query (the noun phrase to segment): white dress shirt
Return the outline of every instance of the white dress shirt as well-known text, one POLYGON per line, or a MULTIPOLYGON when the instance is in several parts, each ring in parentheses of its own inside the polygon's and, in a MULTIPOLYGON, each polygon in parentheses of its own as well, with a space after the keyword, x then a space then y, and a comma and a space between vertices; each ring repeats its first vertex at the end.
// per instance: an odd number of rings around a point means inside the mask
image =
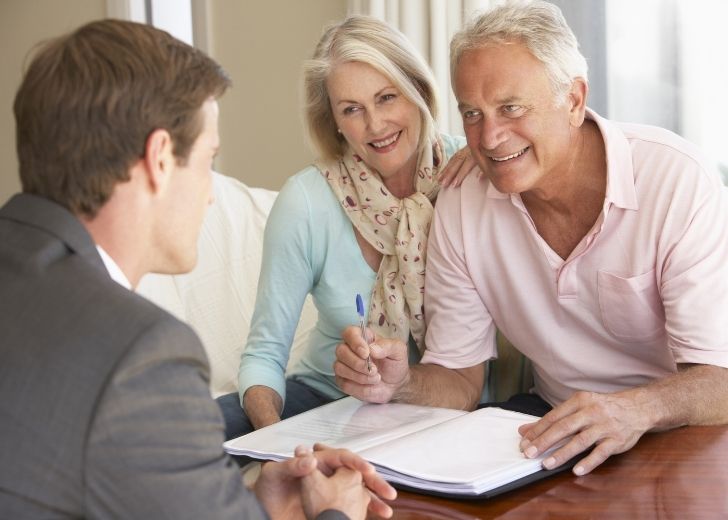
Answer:
POLYGON ((110 276, 113 280, 127 289, 132 290, 131 284, 118 265, 106 251, 101 246, 97 245, 97 249, 110 276))

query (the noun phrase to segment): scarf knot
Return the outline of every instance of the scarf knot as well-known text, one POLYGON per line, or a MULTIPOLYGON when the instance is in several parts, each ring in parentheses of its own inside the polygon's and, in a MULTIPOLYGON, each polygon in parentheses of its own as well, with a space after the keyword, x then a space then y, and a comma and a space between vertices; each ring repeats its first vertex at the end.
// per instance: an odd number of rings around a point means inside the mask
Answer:
POLYGON ((413 180, 415 192, 401 200, 386 188, 378 173, 370 168, 358 155, 349 150, 338 160, 317 164, 353 225, 365 240, 383 255, 369 302, 369 327, 382 337, 398 338, 406 343, 411 333, 421 353, 424 351, 424 281, 427 241, 433 213, 433 203, 439 190, 437 178, 443 159, 441 142, 438 136, 431 146, 425 146, 419 156, 413 180))

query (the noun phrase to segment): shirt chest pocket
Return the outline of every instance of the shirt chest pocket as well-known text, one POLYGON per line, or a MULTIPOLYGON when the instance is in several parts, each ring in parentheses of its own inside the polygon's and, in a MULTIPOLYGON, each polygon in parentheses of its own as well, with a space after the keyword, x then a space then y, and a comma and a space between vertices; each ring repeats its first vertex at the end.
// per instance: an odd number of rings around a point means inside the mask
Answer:
POLYGON ((623 277, 603 271, 598 271, 598 293, 601 316, 604 325, 608 331, 618 339, 633 342, 652 340, 665 332, 664 310, 655 278, 655 273, 654 269, 646 273, 631 277, 623 277))

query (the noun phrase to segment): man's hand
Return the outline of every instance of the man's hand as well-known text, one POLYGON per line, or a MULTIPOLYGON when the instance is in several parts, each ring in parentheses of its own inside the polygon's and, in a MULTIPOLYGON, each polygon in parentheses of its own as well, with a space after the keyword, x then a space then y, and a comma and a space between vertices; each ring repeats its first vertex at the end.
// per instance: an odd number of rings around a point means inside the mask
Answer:
POLYGON ((314 451, 300 447, 296 449, 295 457, 284 462, 264 464, 260 476, 254 486, 255 493, 272 519, 294 519, 314 516, 327 509, 338 509, 353 518, 363 518, 368 506, 371 512, 386 518, 391 517, 392 509, 381 498, 390 500, 396 498, 396 491, 377 474, 373 466, 348 450, 332 449, 317 444, 314 451), (310 487, 317 487, 319 491, 312 492, 310 487))
POLYGON ((602 394, 586 392, 579 392, 544 416, 540 421, 519 427, 519 432, 523 437, 520 447, 527 457, 533 458, 562 442, 567 442, 543 461, 544 468, 551 469, 557 467, 589 448, 595 446, 591 453, 576 464, 573 470, 574 474, 581 475, 588 473, 607 459, 611 455, 624 452, 633 447, 639 439, 654 423, 650 417, 650 409, 640 388, 613 394, 602 394))
POLYGON ((295 519, 304 518, 303 506, 301 498, 301 478, 316 470, 317 462, 311 453, 298 455, 293 458, 283 462, 270 462, 263 464, 260 474, 256 481, 253 489, 255 494, 272 519, 295 519))
POLYGON ((362 485, 361 475, 355 471, 343 467, 336 470, 332 476, 327 477, 317 470, 302 479, 302 494, 303 508, 306 518, 314 518, 325 510, 334 509, 344 513, 351 519, 365 519, 370 496, 366 489, 362 485))
POLYGON ((359 327, 351 326, 344 330, 343 335, 344 343, 338 345, 336 349, 336 360, 334 364, 334 370, 338 386, 346 393, 364 401, 378 403, 385 403, 390 401, 398 390, 406 384, 409 374, 407 347, 402 341, 374 337, 374 342, 368 345, 362 336, 359 327), (366 358, 371 355, 371 371, 368 372, 366 358))
MULTIPOLYGON (((356 517, 354 513, 362 497, 365 498, 370 512, 381 517, 390 518, 394 511, 381 499, 392 500, 396 499, 396 491, 379 475, 371 464, 349 450, 329 448, 321 444, 316 444, 313 450, 318 462, 317 471, 302 480, 303 502, 304 512, 317 514, 331 508, 347 513, 352 518, 356 517), (345 493, 354 482, 356 489, 345 493), (327 505, 327 496, 334 500, 327 505), (358 492, 363 490, 364 494, 360 496, 358 492), (316 503, 320 509, 315 510, 316 503)), ((364 514, 367 508, 363 507, 364 514)))
POLYGON ((631 449, 646 431, 668 429, 686 425, 728 424, 728 368, 708 365, 677 364, 678 373, 656 380, 645 386, 611 394, 579 392, 547 414, 538 422, 522 426, 518 431, 522 436, 521 449, 527 457, 534 457, 561 442, 567 442, 544 461, 544 466, 549 469, 558 466, 594 445, 592 452, 576 464, 573 471, 578 475, 587 474, 613 454, 620 453, 631 449))

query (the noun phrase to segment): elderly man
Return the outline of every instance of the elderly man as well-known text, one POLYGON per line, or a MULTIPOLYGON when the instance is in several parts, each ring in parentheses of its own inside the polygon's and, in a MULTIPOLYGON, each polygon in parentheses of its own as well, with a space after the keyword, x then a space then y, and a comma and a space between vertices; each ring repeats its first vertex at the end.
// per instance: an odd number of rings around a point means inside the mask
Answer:
POLYGON ((107 20, 92 23, 43 45, 32 60, 14 101, 22 189, 0 211, 0 518, 300 518, 364 518, 368 509, 388 517, 392 510, 377 498, 378 493, 392 499, 394 492, 364 460, 345 450, 300 449, 290 462, 265 465, 253 491, 245 489, 237 466, 222 452, 223 421, 208 391, 209 367, 200 342, 190 328, 129 290, 146 272, 181 273, 195 265, 197 237, 206 208, 211 201, 211 165, 219 145, 217 100, 230 81, 215 61, 164 32, 145 25, 107 20))
POLYGON ((370 348, 375 367, 367 373, 365 358, 369 350, 356 329, 346 330, 346 345, 339 345, 335 368, 340 386, 352 395, 379 403, 390 400, 470 409, 477 405, 483 384, 484 362, 495 357, 494 339, 497 326, 534 364, 535 386, 532 394, 518 399, 549 412, 539 421, 521 428, 521 449, 531 458, 567 440, 543 462, 546 468, 556 467, 590 447, 595 447, 573 467, 577 475, 588 473, 611 455, 630 449, 645 432, 691 424, 720 424, 728 422, 728 242, 728 204, 718 176, 690 143, 661 128, 610 122, 587 108, 587 65, 559 9, 547 2, 502 5, 482 15, 455 37, 451 46, 452 79, 470 149, 485 178, 468 177, 460 189, 448 189, 439 197, 429 244, 425 305, 428 323, 427 350, 420 365, 408 370, 403 344, 378 338, 370 348))

